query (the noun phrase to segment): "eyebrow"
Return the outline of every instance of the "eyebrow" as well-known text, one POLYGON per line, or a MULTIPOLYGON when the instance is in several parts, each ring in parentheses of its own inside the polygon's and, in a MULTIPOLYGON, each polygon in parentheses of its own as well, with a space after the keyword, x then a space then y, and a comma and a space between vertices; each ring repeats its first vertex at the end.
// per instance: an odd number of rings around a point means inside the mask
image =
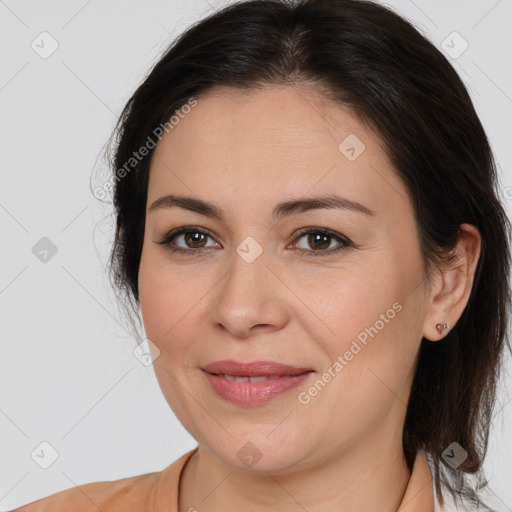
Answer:
MULTIPOLYGON (((331 194, 322 196, 290 200, 277 204, 274 208, 272 213, 274 218, 282 218, 297 213, 302 213, 309 210, 318 209, 333 209, 337 208, 350 210, 372 216, 376 213, 359 202, 331 194)), ((211 203, 197 198, 174 195, 170 194, 161 197, 153 202, 148 209, 149 214, 161 208, 179 208, 195 212, 210 217, 223 220, 224 214, 223 210, 211 203)))

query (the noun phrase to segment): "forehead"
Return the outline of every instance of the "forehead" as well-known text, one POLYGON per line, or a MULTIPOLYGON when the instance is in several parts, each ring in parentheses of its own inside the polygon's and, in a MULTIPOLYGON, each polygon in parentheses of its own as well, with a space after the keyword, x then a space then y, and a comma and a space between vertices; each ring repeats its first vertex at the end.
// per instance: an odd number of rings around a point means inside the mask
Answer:
POLYGON ((151 165, 148 202, 155 199, 162 192, 170 192, 176 189, 201 196, 215 195, 220 201, 227 200, 235 193, 239 198, 252 191, 251 197, 245 198, 258 206, 258 197, 275 198, 302 196, 311 191, 317 193, 340 192, 386 207, 398 207, 400 202, 409 202, 407 192, 388 158, 379 135, 366 126, 348 107, 322 97, 319 91, 309 86, 266 86, 259 89, 247 91, 230 88, 219 88, 197 98, 197 106, 191 109, 169 133, 165 133, 155 149, 151 165))

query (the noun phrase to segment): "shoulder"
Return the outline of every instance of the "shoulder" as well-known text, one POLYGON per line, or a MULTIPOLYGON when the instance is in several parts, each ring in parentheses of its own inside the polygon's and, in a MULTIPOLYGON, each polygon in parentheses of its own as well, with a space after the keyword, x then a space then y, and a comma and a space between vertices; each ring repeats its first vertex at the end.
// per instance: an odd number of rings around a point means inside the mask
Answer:
POLYGON ((11 512, 67 512, 71 510, 75 512, 124 512, 156 512, 160 504, 171 510, 177 499, 179 477, 186 462, 197 449, 197 447, 180 457, 162 471, 135 476, 112 481, 99 481, 76 486, 32 502, 17 508, 11 512))
POLYGON ((129 505, 135 510, 144 511, 146 507, 160 474, 156 472, 112 481, 95 482, 76 486, 30 503, 16 509, 15 512, 63 512, 71 509, 84 512, 96 512, 100 509, 109 511, 109 507, 121 505, 129 505))

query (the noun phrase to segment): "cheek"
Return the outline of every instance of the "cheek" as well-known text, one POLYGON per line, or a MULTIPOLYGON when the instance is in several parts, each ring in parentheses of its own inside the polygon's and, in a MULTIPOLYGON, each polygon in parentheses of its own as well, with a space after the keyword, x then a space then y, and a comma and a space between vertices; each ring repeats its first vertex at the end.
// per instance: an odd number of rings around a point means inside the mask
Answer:
POLYGON ((175 311, 173 296, 155 271, 151 269, 145 269, 141 266, 139 277, 139 291, 140 305, 146 334, 161 350, 161 342, 166 331, 172 327, 173 323, 173 311, 175 311))
POLYGON ((378 269, 389 268, 389 262, 373 260, 371 264, 362 262, 347 262, 343 268, 322 269, 322 272, 312 276, 303 276, 293 284, 297 295, 305 298, 304 302, 309 306, 312 314, 302 317, 310 319, 310 329, 313 334, 313 322, 321 329, 323 339, 329 346, 330 355, 336 356, 348 349, 352 340, 359 339, 363 342, 369 335, 368 330, 375 333, 375 326, 380 336, 386 331, 390 331, 393 324, 397 323, 396 319, 400 305, 393 305, 401 301, 401 288, 402 276, 398 268, 384 273, 378 269))
POLYGON ((141 310, 145 328, 149 338, 153 335, 157 344, 165 339, 166 335, 171 335, 173 326, 189 312, 194 302, 194 295, 198 295, 193 285, 187 286, 182 276, 182 272, 174 266, 171 268, 165 258, 156 251, 143 247, 139 270, 139 297, 141 310))
MULTIPOLYGON (((421 338, 421 286, 415 294, 409 292, 418 279, 412 261, 406 266, 391 258, 378 264, 355 267, 351 271, 324 273, 321 279, 314 281, 307 280, 308 303, 319 314, 307 316, 308 330, 314 339, 314 324, 322 330, 315 338, 325 353, 323 371, 336 377, 324 376, 334 385, 328 384, 332 406, 343 400, 345 413, 349 408, 353 414, 363 416, 370 406, 375 410, 372 404, 394 400, 399 396, 404 402, 408 398, 402 395, 413 372, 415 360, 421 338)), ((306 294, 306 287, 300 293, 306 294)))
POLYGON ((215 284, 212 271, 204 270, 191 272, 189 268, 180 268, 176 265, 170 265, 162 255, 149 252, 142 256, 139 271, 139 295, 140 305, 146 336, 159 348, 161 357, 155 361, 155 369, 161 366, 186 369, 188 354, 194 347, 194 342, 203 337, 198 335, 199 327, 205 325, 208 302, 207 292, 213 288, 215 284))
POLYGON ((187 377, 190 332, 194 324, 194 314, 197 314, 201 293, 196 286, 185 286, 189 280, 183 278, 181 273, 163 263, 161 257, 156 257, 152 254, 142 255, 139 271, 139 292, 140 306, 146 335, 158 349, 153 364, 155 374, 168 404, 186 428, 190 430, 189 420, 191 404, 187 402, 188 394, 179 392, 182 388, 179 383, 184 381, 187 377))
POLYGON ((171 272, 156 258, 148 252, 142 255, 139 271, 139 299, 146 335, 162 350, 165 339, 173 333, 174 327, 185 313, 185 308, 189 301, 187 295, 188 288, 184 288, 177 272, 171 272))

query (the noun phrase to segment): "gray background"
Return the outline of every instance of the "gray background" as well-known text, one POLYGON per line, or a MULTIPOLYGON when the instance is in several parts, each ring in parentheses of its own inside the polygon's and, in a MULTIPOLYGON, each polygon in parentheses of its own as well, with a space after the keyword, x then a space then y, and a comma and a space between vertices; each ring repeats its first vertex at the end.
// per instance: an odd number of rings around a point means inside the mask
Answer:
MULTIPOLYGON (((136 343, 119 314, 104 269, 113 234, 110 206, 93 197, 90 187, 91 173, 103 165, 97 159, 126 101, 171 39, 206 13, 229 2, 209 0, 153 0, 149 2, 110 0, 34 1, 0 0, 0 170, 0 223, 2 255, 0 270, 1 383, 0 390, 0 510, 6 510, 74 485, 101 480, 110 480, 160 470, 196 444, 175 418, 161 394, 151 366, 144 366, 133 354, 136 343), (48 253, 44 263, 32 250, 46 236, 58 251, 48 253), (59 456, 46 470, 40 466, 50 462, 52 449, 41 442, 49 443, 59 456), (53 44, 59 44, 53 54, 45 55, 53 44)), ((452 62, 469 89, 488 134, 500 168, 501 189, 509 213, 512 194, 510 137, 512 133, 512 76, 510 65, 512 6, 511 0, 445 1, 406 0, 387 3, 408 18, 438 46, 451 53, 452 62)), ((505 511, 512 508, 512 442, 511 438, 512 418, 509 375, 502 384, 486 465, 491 488, 505 511)))

